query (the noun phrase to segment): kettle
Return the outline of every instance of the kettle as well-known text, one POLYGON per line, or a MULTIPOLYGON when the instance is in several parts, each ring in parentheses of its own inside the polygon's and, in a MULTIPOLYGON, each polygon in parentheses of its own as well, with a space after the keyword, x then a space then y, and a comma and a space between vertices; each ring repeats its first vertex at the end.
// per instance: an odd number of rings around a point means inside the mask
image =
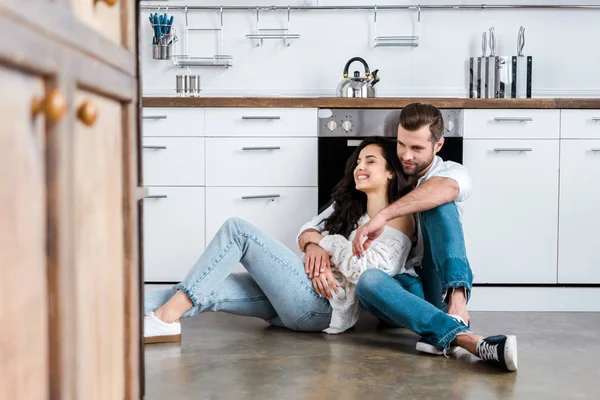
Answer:
POLYGON ((365 60, 360 57, 352 57, 345 65, 343 73, 344 79, 337 85, 337 96, 339 97, 370 98, 375 97, 374 85, 380 80, 377 75, 378 69, 371 72, 368 65, 365 60), (354 77, 348 77, 348 71, 350 64, 355 61, 359 61, 363 64, 365 72, 365 77, 360 77, 359 71, 354 71, 354 77))

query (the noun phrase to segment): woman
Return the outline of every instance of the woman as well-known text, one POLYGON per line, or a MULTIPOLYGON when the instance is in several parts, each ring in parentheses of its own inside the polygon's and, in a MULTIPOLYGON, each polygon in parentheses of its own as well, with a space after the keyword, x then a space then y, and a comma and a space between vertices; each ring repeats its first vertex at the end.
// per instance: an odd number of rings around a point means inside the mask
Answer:
POLYGON ((334 275, 329 275, 329 283, 333 290, 332 298, 324 298, 316 292, 305 270, 303 261, 290 250, 246 221, 236 218, 227 219, 199 259, 182 282, 170 289, 149 293, 145 301, 144 336, 147 343, 178 341, 182 337, 179 319, 209 311, 220 311, 238 315, 261 318, 270 324, 299 331, 325 331, 329 333, 341 333, 357 323, 359 309, 355 294, 355 285, 362 273, 368 268, 377 268, 391 275, 402 273, 415 274, 413 270, 407 271, 404 266, 412 245, 411 240, 415 229, 413 216, 401 217, 388 223, 382 236, 376 240, 360 260, 352 256, 351 242, 354 230, 383 208, 409 191, 410 187, 402 172, 396 153, 395 142, 381 137, 364 140, 349 159, 343 178, 333 191, 334 211, 323 219, 325 230, 323 235, 315 233, 307 240, 318 244, 330 253, 334 275), (247 269, 246 273, 231 273, 239 261, 247 269))

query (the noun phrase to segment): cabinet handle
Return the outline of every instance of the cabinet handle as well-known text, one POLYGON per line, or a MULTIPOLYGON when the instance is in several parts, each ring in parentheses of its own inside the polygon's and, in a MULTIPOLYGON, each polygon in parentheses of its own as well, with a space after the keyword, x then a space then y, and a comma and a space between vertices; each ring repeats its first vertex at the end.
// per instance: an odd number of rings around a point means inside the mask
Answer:
POLYGON ((92 126, 95 122, 97 117, 97 108, 91 101, 87 100, 81 104, 77 111, 77 118, 83 123, 88 126, 92 126))
POLYGON ((533 118, 531 117, 494 117, 494 120, 498 122, 507 121, 522 122, 533 121, 533 118))
POLYGON ((143 147, 143 149, 161 150, 165 150, 168 148, 165 146, 160 146, 150 145, 141 146, 143 147))
POLYGON ((592 119, 591 117, 592 121, 600 121, 600 117, 592 117, 592 119))
POLYGON ((32 118, 35 118, 41 111, 49 122, 54 123, 60 120, 66 111, 67 107, 66 99, 60 91, 56 89, 52 89, 43 99, 36 97, 32 99, 31 109, 32 113, 32 118))
POLYGON ((600 148, 592 148, 591 151, 594 152, 600 152, 600 148))
POLYGON ((149 195, 144 198, 148 199, 166 199, 167 197, 167 195, 149 195))
POLYGON ((277 120, 281 119, 280 116, 242 116, 242 119, 245 120, 277 120))
POLYGON ((244 200, 259 199, 279 198, 281 196, 278 194, 270 194, 266 195, 260 195, 246 196, 242 196, 243 201, 244 200))
POLYGON ((104 2, 107 6, 111 7, 115 5, 117 2, 117 0, 94 0, 94 4, 97 4, 99 2, 104 2))
POLYGON ((493 151, 496 152, 530 152, 534 149, 530 148, 494 148, 493 151))
POLYGON ((242 147, 242 150, 247 151, 269 150, 279 150, 282 148, 279 146, 265 146, 261 147, 242 147))
POLYGON ((149 119, 153 120, 162 119, 167 119, 167 115, 146 115, 141 117, 143 118, 141 119, 149 119))

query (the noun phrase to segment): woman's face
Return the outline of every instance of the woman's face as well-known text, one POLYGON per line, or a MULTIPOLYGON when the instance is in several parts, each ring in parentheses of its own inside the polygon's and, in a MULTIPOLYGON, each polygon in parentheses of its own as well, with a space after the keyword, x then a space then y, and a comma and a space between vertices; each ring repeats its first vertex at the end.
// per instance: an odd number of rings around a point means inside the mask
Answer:
POLYGON ((374 144, 370 144, 361 150, 354 172, 354 177, 356 189, 366 193, 373 192, 380 192, 385 193, 387 189, 389 181, 393 178, 393 173, 386 168, 386 161, 384 157, 382 148, 374 144))

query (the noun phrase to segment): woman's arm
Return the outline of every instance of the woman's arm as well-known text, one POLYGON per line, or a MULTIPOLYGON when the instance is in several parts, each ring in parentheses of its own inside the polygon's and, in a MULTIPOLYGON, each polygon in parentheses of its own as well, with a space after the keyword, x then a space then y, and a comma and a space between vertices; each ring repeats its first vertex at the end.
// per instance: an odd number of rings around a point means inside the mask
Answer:
POLYGON ((412 244, 408 236, 396 233, 390 233, 384 232, 365 252, 364 256, 360 258, 354 257, 352 253, 352 242, 348 241, 343 235, 327 235, 318 244, 330 254, 332 262, 337 270, 350 282, 356 284, 361 274, 368 268, 377 268, 391 275, 395 275, 403 269, 412 246, 412 244))

